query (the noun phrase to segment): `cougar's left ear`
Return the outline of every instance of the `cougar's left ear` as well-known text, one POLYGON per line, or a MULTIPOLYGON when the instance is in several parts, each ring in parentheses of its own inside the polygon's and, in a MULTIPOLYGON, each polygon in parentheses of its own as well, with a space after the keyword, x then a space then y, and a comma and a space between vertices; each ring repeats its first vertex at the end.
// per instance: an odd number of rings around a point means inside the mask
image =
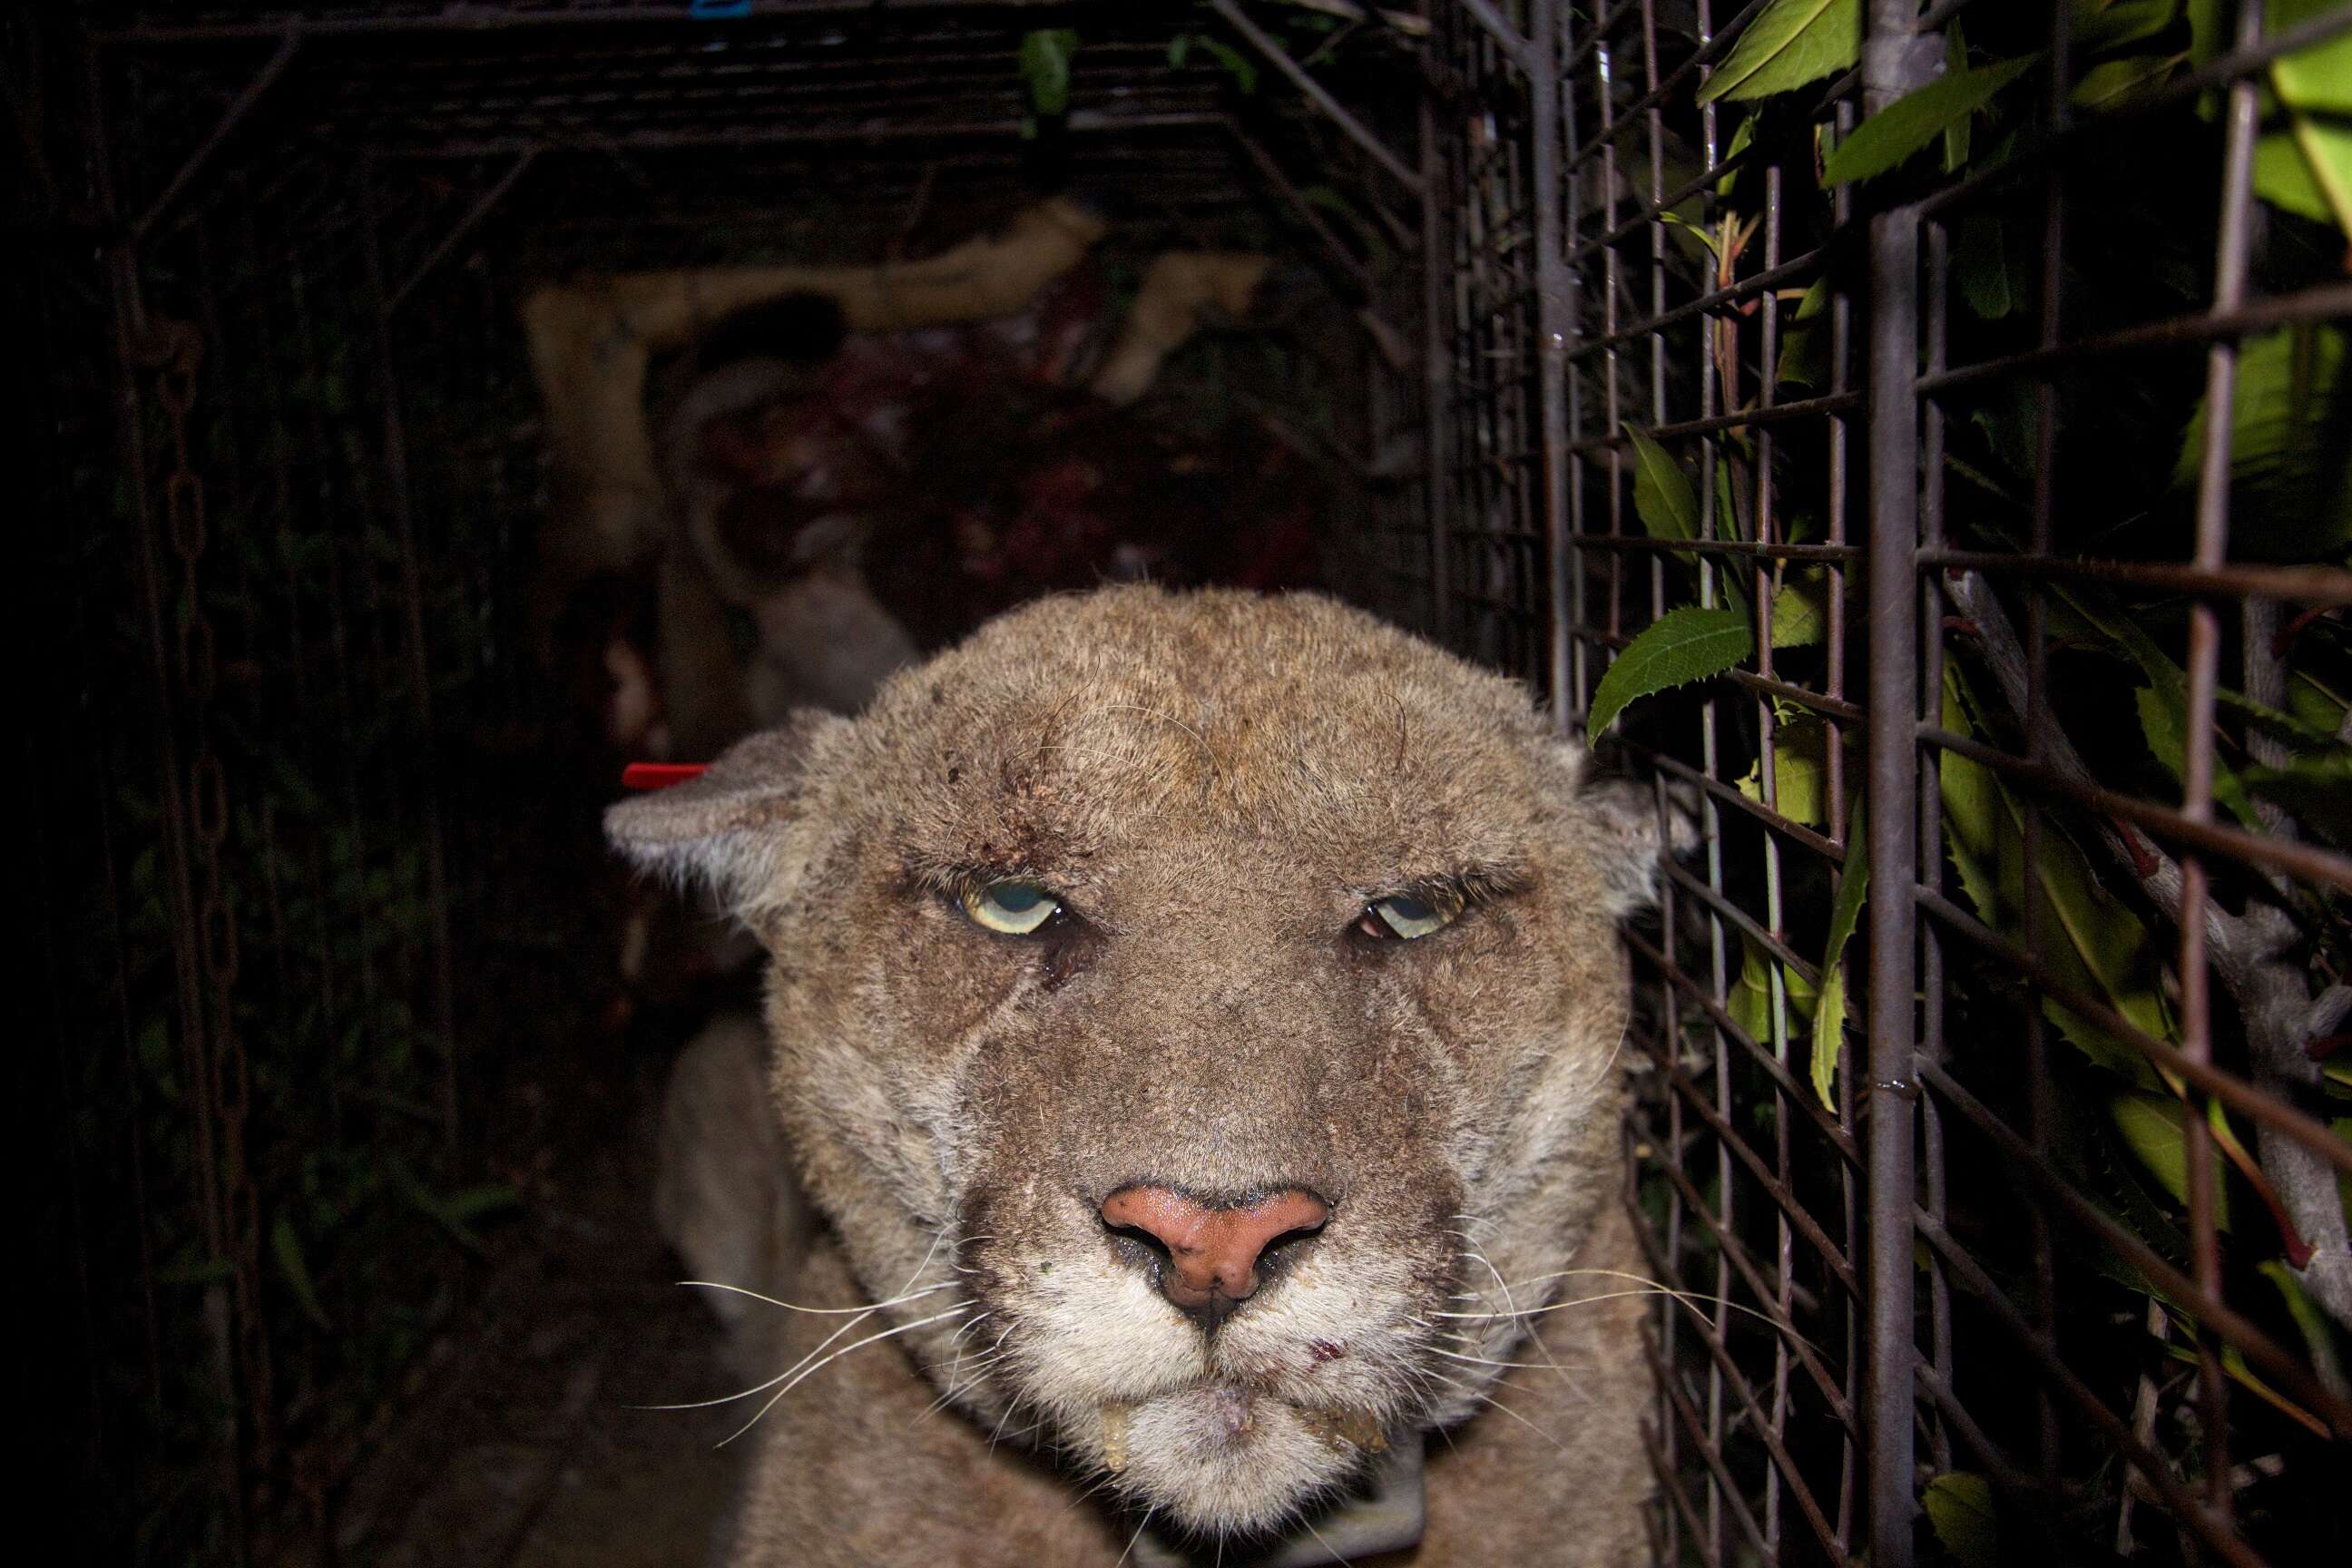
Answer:
POLYGON ((698 883, 711 887, 728 910, 755 923, 759 912, 785 900, 815 852, 822 833, 807 811, 811 767, 846 734, 852 721, 833 714, 803 710, 779 727, 740 741, 697 779, 610 806, 604 820, 608 839, 633 865, 681 884, 698 883))
POLYGON ((1553 743, 1549 762, 1569 784, 1572 806, 1589 827, 1611 914, 1621 920, 1638 915, 1655 906, 1665 858, 1688 854, 1698 843, 1697 797, 1687 786, 1669 782, 1663 792, 1653 779, 1613 773, 1601 767, 1580 740, 1567 739, 1553 743))

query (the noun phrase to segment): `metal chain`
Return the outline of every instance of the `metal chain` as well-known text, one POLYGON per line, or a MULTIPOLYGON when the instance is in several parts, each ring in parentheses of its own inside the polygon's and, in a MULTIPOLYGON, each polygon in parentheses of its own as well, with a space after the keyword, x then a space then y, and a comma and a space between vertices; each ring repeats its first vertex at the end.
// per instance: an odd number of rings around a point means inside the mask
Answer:
POLYGON ((218 1133, 217 1152, 223 1239, 230 1268, 236 1336, 255 1468, 266 1470, 276 1447, 268 1348, 259 1309, 260 1249, 257 1194, 247 1156, 246 1128, 251 1101, 248 1063, 236 1017, 236 989, 240 963, 238 927, 225 888, 224 861, 230 820, 226 773, 212 738, 212 710, 218 678, 216 638, 204 603, 201 565, 210 539, 204 481, 194 464, 188 427, 204 348, 201 330, 191 321, 158 321, 140 358, 156 373, 156 395, 169 423, 172 465, 163 489, 166 541, 182 569, 174 621, 181 679, 181 712, 190 742, 187 786, 199 874, 193 941, 211 996, 210 1058, 205 1081, 197 1087, 208 1101, 218 1133))

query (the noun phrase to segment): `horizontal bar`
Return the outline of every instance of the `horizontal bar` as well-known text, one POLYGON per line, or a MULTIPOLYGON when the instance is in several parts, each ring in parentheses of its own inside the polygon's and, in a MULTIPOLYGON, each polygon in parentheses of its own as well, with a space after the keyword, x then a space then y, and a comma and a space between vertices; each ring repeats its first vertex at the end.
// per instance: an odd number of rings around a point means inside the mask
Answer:
POLYGON ((1685 780, 1767 826, 1790 837, 1832 863, 1843 867, 1847 857, 1844 847, 1815 831, 1698 770, 1627 738, 1623 744, 1653 766, 1685 780))
MULTIPOLYGON (((1862 1438, 1853 1408, 1814 1345, 1797 1331, 1791 1317, 1781 1316, 1777 1295, 1742 1242, 1717 1217, 1704 1194, 1675 1159, 1661 1159, 1656 1168, 1673 1184, 1726 1257, 1729 1258, 1770 1325, 1779 1331, 1813 1382, 1831 1416, 1857 1442, 1862 1438)), ((1646 1226, 1639 1231, 1654 1268, 1681 1287, 1686 1277, 1649 1247, 1651 1238, 1646 1226)))
POLYGON ((1804 1237, 1850 1298, 1862 1300, 1862 1286, 1849 1261, 1810 1214, 1764 1163, 1761 1157, 1721 1118, 1688 1074, 1672 1061, 1661 1063, 1666 1079, 1713 1132, 1717 1142, 1743 1163, 1799 1234, 1804 1237))
POLYGON ((2298 841, 2273 838, 2238 828, 2193 819, 2176 810, 2104 788, 2084 786, 2052 769, 1933 725, 1920 724, 1917 733, 1921 742, 1965 756, 2005 775, 2091 809, 2126 820, 2156 837, 2245 864, 2263 866, 2308 881, 2352 892, 2352 860, 2298 841))
POLYGON ((2177 1047, 2149 1036, 2102 1002, 2080 994, 2054 978, 2038 957, 1993 930, 1936 890, 1916 886, 1916 903, 1958 933, 2025 975, 2045 995, 2094 1022, 2148 1058, 2160 1071, 2170 1073, 2242 1113, 2300 1142, 2348 1174, 2352 1173, 2352 1150, 2320 1124, 2284 1100, 2182 1053, 2177 1047))
POLYGON ((2254 596, 2315 605, 2352 605, 2352 573, 2327 566, 2228 566, 2210 568, 2183 564, 2042 556, 1929 548, 1917 553, 1920 566, 2006 574, 2014 576, 2121 584, 2212 597, 2236 598, 2254 596))
MULTIPOLYGON (((1020 121, 957 123, 793 127, 772 124, 669 132, 639 131, 611 137, 583 137, 570 141, 541 135, 515 135, 452 140, 412 146, 383 142, 371 149, 382 159, 476 158, 495 155, 517 155, 530 151, 604 153, 614 149, 663 149, 803 142, 831 143, 981 137, 1020 139, 1024 132, 1020 121)), ((1065 129, 1076 132, 1118 132, 1142 129, 1220 128, 1226 117, 1214 111, 1177 111, 1129 114, 1074 110, 1066 118, 1065 129)))
MULTIPOLYGON (((1833 416, 1860 406, 1864 398, 1859 392, 1845 392, 1742 410, 1699 419, 1639 428, 1644 436, 1662 442, 1710 434, 1727 429, 1780 425, 1823 416, 1833 416)), ((1575 443, 1565 448, 1568 456, 1586 458, 1629 444, 1625 429, 1616 433, 1575 443)))
MULTIPOLYGON (((1818 986, 1821 975, 1817 965, 1799 953, 1739 907, 1675 859, 1661 862, 1666 878, 1677 887, 1692 894, 1709 910, 1723 917, 1759 944, 1772 958, 1787 966, 1808 984, 1818 986)), ((1761 1040, 1755 1042, 1759 1048, 1769 1049, 1761 1040)), ((1677 965, 1677 973, 1687 973, 1677 965)))
POLYGON ((1682 1384, 1677 1370, 1654 1352, 1650 1359, 1659 1384, 1665 1389, 1680 1425, 1685 1429, 1713 1477, 1717 1495, 1724 1497, 1757 1553, 1755 1562, 1772 1562, 1773 1555, 1753 1517, 1746 1499, 1747 1489, 1730 1474, 1720 1451, 1719 1437, 1707 1432, 1682 1384))
POLYGON ((2051 366, 2072 368, 2076 363, 2117 353, 2158 348, 2201 345, 2305 322, 2352 317, 2352 284, 2329 284, 2263 300, 2236 310, 2184 316, 1963 365, 1917 378, 1914 384, 1919 395, 1930 395, 2005 376, 2041 371, 2051 366))
POLYGON ((1863 557, 1860 547, 1843 545, 1785 544, 1734 540, 1672 540, 1641 536, 1590 533, 1570 535, 1570 543, 1577 548, 1681 554, 1691 553, 1759 557, 1796 562, 1853 563, 1863 557))
POLYGON ((1734 284, 1711 291, 1606 336, 1584 340, 1570 350, 1568 357, 1571 363, 1607 350, 1622 346, 1687 318, 1762 293, 1820 265, 1823 254, 1818 248, 1769 268, 1734 284))
POLYGON ((1918 1072, 1923 1081, 2000 1148, 2011 1168, 2020 1169, 2053 1197, 2072 1219, 2112 1247, 2168 1295, 2169 1302, 2221 1333, 2278 1384, 2329 1420, 2339 1437, 2352 1436, 2352 1401, 2326 1388, 2309 1369, 2276 1344, 2252 1322, 2201 1290, 2196 1282, 2053 1173, 2048 1161, 1940 1066, 1923 1060, 1918 1072))

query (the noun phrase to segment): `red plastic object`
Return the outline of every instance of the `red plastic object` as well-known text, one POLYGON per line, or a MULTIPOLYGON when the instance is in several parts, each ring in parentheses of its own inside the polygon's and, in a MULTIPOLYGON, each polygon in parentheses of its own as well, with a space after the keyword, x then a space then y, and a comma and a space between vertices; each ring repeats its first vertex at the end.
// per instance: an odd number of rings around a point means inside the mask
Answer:
POLYGON ((688 781, 698 776, 706 771, 708 764, 646 763, 628 763, 624 770, 621 782, 624 788, 634 790, 658 790, 688 781))

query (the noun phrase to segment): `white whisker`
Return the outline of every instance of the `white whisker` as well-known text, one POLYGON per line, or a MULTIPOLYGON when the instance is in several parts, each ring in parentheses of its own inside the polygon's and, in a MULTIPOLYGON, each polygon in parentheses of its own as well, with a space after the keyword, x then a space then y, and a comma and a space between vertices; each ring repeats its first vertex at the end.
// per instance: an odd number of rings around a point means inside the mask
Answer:
POLYGON ((718 1447, 723 1447, 748 1432, 787 1394, 800 1382, 845 1355, 890 1337, 940 1321, 970 1310, 969 1306, 959 1306, 944 1312, 894 1327, 866 1337, 838 1350, 794 1375, 780 1388, 744 1426, 720 1441, 718 1447))
POLYGON ((838 1309, 815 1308, 785 1301, 742 1287, 714 1281, 690 1279, 677 1282, 682 1286, 714 1289, 749 1298, 780 1309, 812 1315, 858 1315, 906 1303, 952 1287, 952 1282, 944 1282, 861 1307, 838 1309))

